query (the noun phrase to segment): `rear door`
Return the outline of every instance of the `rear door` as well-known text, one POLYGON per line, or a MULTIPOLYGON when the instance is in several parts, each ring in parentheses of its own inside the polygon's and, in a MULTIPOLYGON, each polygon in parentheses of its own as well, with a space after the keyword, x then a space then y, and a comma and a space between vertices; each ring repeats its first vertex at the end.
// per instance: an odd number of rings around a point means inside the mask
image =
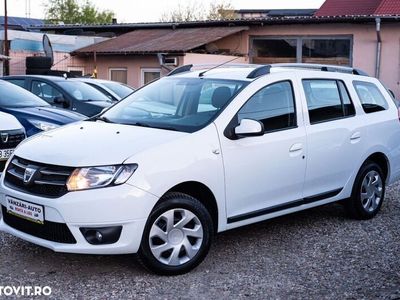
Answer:
POLYGON ((365 127, 360 118, 356 116, 356 109, 351 98, 345 82, 338 78, 303 78, 301 84, 305 102, 306 111, 305 111, 307 127, 307 166, 303 197, 318 200, 335 196, 341 192, 357 166, 359 162, 359 157, 363 151, 366 139, 365 127))

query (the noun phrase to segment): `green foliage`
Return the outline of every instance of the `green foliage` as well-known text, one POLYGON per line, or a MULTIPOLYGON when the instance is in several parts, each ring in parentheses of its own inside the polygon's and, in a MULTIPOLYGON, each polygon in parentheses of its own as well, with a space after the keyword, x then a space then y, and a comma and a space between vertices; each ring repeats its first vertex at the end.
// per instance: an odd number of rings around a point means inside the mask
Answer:
POLYGON ((60 22, 67 24, 94 24, 111 23, 114 16, 113 12, 108 10, 100 11, 97 8, 90 0, 86 0, 82 2, 82 0, 49 0, 45 7, 46 22, 56 24, 60 22))

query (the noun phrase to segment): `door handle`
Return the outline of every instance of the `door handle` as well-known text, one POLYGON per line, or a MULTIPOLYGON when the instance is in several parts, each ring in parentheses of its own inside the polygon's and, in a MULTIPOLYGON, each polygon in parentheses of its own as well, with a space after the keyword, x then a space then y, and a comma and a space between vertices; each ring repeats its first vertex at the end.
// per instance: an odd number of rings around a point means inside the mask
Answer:
POLYGON ((351 143, 352 142, 356 142, 360 140, 361 136, 360 132, 355 132, 355 134, 354 132, 350 138, 351 143))
POLYGON ((291 151, 291 153, 300 151, 304 148, 303 147, 301 143, 297 143, 293 144, 289 150, 290 153, 291 151))

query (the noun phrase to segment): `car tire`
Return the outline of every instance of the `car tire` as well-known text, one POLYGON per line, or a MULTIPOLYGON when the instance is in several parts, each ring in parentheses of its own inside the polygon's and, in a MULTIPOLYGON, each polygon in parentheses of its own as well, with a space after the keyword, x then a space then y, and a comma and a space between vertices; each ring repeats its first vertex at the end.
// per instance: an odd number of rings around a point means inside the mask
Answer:
POLYGON ((350 216, 351 217, 356 219, 365 220, 373 218, 379 211, 383 202, 385 194, 385 179, 384 174, 380 166, 374 162, 370 161, 366 161, 357 174, 353 188, 351 197, 345 202, 345 206, 350 216))
POLYGON ((160 203, 153 209, 147 221, 144 231, 138 255, 139 260, 145 268, 159 275, 177 275, 186 273, 198 266, 205 258, 209 250, 214 231, 213 226, 212 219, 209 212, 201 202, 193 197, 182 193, 170 193, 163 197, 160 203))

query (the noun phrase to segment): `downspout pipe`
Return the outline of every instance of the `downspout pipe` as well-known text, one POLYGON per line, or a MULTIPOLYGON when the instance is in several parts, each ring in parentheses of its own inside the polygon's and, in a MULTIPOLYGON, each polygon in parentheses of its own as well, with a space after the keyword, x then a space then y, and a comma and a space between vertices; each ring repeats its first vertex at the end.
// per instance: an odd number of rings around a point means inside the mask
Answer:
POLYGON ((379 79, 380 75, 381 59, 382 46, 381 29, 381 19, 377 17, 376 19, 375 17, 376 29, 377 38, 376 57, 375 76, 375 77, 379 79))

